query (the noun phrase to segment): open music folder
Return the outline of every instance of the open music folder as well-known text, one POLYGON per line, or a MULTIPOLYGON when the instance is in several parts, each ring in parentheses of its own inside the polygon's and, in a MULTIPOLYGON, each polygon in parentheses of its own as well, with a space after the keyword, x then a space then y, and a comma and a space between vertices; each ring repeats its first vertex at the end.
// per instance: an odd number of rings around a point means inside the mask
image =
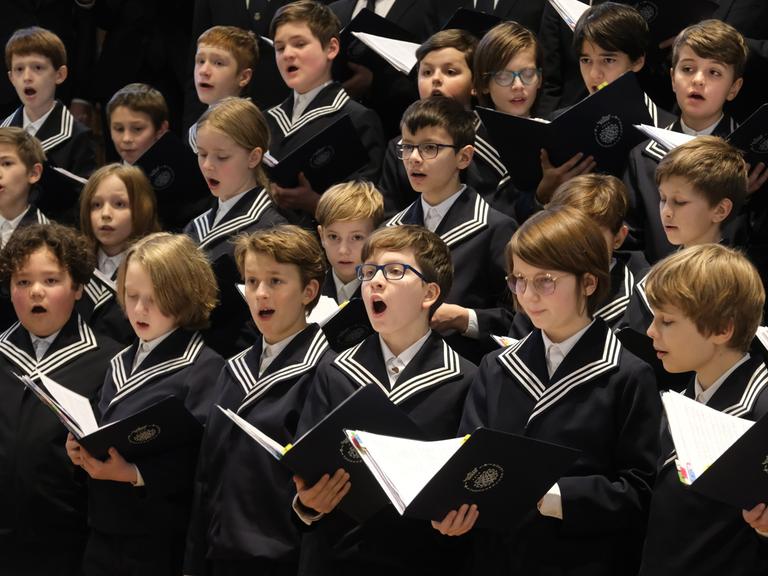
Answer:
POLYGON ((763 416, 757 423, 721 412, 676 392, 663 392, 662 398, 677 456, 675 463, 680 481, 688 485, 695 491, 712 499, 743 509, 750 509, 760 503, 768 502, 768 417, 763 416))
POLYGON ((44 375, 40 375, 40 384, 25 376, 20 379, 35 395, 42 402, 54 411, 62 423, 91 455, 98 458, 107 458, 109 447, 114 447, 126 460, 157 455, 184 445, 199 441, 203 427, 189 412, 178 398, 170 396, 126 418, 99 427, 89 399, 61 385, 44 375))
POLYGON ((533 509, 548 490, 571 466, 579 454, 577 450, 526 437, 479 427, 475 432, 465 437, 436 441, 423 441, 384 435, 358 430, 347 430, 346 434, 400 515, 427 520, 442 520, 449 511, 457 509, 463 504, 477 504, 479 512, 478 526, 503 529, 518 522, 533 509))
POLYGON ((315 483, 326 473, 332 474, 341 467, 350 475, 351 488, 338 507, 360 524, 387 504, 387 499, 345 435, 344 429, 364 427, 386 434, 395 434, 410 437, 421 437, 421 431, 405 412, 392 403, 377 385, 372 384, 362 387, 350 396, 317 424, 292 443, 284 446, 274 440, 231 410, 218 407, 232 421, 276 459, 300 476, 311 485, 315 483))

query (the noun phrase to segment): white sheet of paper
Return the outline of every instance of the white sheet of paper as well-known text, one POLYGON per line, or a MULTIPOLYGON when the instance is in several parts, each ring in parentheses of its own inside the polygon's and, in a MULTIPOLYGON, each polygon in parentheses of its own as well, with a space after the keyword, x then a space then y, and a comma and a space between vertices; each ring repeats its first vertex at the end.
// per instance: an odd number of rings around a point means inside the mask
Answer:
POLYGON ((392 66, 396 69, 405 74, 409 74, 417 62, 416 54, 419 44, 379 36, 361 32, 352 32, 352 34, 387 61, 392 66))
POLYGON ((465 441, 464 437, 437 441, 421 441, 377 434, 361 431, 345 431, 352 442, 359 452, 362 458, 384 489, 401 515, 405 509, 421 491, 424 487, 459 449, 465 441))
POLYGON ((643 124, 633 125, 668 151, 669 151, 695 138, 694 136, 657 127, 643 124))
POLYGON ((574 30, 576 23, 581 16, 590 6, 577 0, 548 0, 571 30, 574 30))
POLYGON ((40 375, 41 382, 56 401, 77 424, 84 435, 88 435, 99 429, 99 427, 92 409, 89 399, 61 385, 44 375, 40 375))
POLYGON ((754 422, 723 413, 676 392, 662 392, 662 399, 677 454, 678 464, 685 468, 689 483, 693 482, 754 424, 754 422))
POLYGON ((316 323, 323 327, 327 321, 339 311, 340 307, 334 299, 327 296, 321 295, 316 305, 307 317, 307 323, 316 323))
POLYGON ((264 448, 274 457, 280 461, 286 449, 280 444, 241 417, 231 410, 222 408, 220 405, 217 405, 220 411, 231 420, 239 427, 264 448))

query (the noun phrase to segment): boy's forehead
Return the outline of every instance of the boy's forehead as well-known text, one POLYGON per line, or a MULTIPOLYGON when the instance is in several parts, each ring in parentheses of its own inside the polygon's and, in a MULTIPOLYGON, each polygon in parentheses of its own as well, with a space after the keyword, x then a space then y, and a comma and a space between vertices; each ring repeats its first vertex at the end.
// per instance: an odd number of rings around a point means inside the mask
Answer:
POLYGON ((420 65, 424 64, 431 65, 446 63, 453 63, 466 66, 466 58, 463 52, 453 47, 444 47, 429 51, 421 60, 420 65))
POLYGON ((135 110, 124 105, 116 106, 112 113, 110 118, 114 121, 135 122, 140 121, 152 124, 152 120, 149 114, 146 112, 135 110))
POLYGON ((68 273, 68 269, 62 264, 52 250, 46 245, 42 245, 29 252, 25 258, 20 263, 18 267, 14 270, 13 275, 35 274, 43 271, 50 272, 68 273))
POLYGON ((366 262, 369 263, 381 264, 394 263, 404 263, 414 265, 416 265, 415 253, 412 249, 404 248, 406 249, 396 250, 384 248, 382 249, 374 250, 366 262))
POLYGON ((40 53, 32 52, 25 53, 14 53, 11 57, 11 65, 12 67, 18 64, 27 63, 42 63, 48 65, 53 66, 52 62, 50 58, 40 53))
POLYGON ((299 20, 282 23, 276 29, 274 35, 274 42, 287 41, 294 37, 299 38, 307 38, 317 40, 319 41, 306 21, 299 20))
POLYGON ((678 52, 678 65, 680 62, 687 61, 702 62, 708 64, 715 64, 733 69, 733 65, 720 60, 702 56, 695 51, 694 48, 687 44, 680 45, 678 52))
POLYGON ((272 255, 266 252, 248 249, 246 252, 244 260, 245 268, 252 273, 271 271, 279 271, 285 273, 293 271, 299 274, 299 265, 291 263, 278 262, 272 255))
POLYGON ((412 143, 432 142, 437 143, 452 144, 453 140, 451 136, 445 128, 438 126, 427 126, 419 128, 413 134, 406 126, 402 126, 402 138, 412 143))
POLYGON ((371 232, 374 227, 373 218, 358 218, 360 219, 346 220, 340 220, 330 223, 323 227, 324 232, 339 232, 343 231, 347 232, 362 231, 371 232))
POLYGON ((618 50, 608 49, 601 46, 595 43, 585 39, 582 43, 580 51, 581 54, 600 54, 607 55, 626 54, 623 52, 618 50))
POLYGON ((0 146, 0 158, 12 158, 20 161, 20 157, 18 153, 18 148, 12 144, 8 144, 2 143, 0 146))
POLYGON ((197 54, 207 54, 216 55, 222 57, 234 58, 233 53, 227 48, 221 45, 216 45, 205 43, 199 43, 197 46, 197 54))

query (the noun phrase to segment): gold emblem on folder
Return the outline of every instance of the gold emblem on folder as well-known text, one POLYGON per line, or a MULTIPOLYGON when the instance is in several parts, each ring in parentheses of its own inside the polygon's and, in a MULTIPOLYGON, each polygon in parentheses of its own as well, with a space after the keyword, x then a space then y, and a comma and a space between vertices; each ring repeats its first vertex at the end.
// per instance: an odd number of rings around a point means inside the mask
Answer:
POLYGON ((140 427, 131 432, 128 436, 128 441, 132 444, 144 444, 153 440, 162 433, 160 426, 153 424, 148 424, 140 427))
POLYGON ((339 450, 344 460, 353 464, 357 464, 362 462, 362 458, 358 452, 352 444, 349 439, 345 437, 340 444, 339 450))
POLYGON ((762 464, 762 468, 764 473, 768 474, 768 455, 766 455, 765 459, 762 464))
POLYGON ((463 484, 466 490, 473 492, 483 492, 491 489, 498 485, 502 480, 504 475, 504 470, 501 466, 491 463, 486 463, 471 470, 465 477, 463 484))

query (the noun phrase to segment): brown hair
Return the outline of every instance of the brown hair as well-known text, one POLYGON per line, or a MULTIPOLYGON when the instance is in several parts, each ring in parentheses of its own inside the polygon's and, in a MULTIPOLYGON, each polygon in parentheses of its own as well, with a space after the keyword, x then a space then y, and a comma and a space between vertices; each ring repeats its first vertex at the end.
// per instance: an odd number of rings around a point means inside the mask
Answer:
POLYGON ((672 57, 672 69, 676 67, 680 58, 680 51, 683 46, 688 46, 697 56, 721 62, 734 68, 734 79, 742 78, 749 53, 749 49, 741 33, 732 26, 718 19, 709 19, 687 27, 678 34, 673 44, 672 57))
POLYGON ((541 70, 543 63, 543 54, 535 34, 528 29, 514 21, 506 21, 498 24, 489 30, 481 39, 475 52, 473 71, 473 82, 479 103, 484 106, 494 106, 488 94, 488 87, 494 73, 504 69, 509 61, 517 54, 525 50, 534 49, 536 66, 541 70))
POLYGON ((600 226, 610 230, 613 234, 617 234, 623 227, 628 208, 627 190, 623 182, 614 176, 603 174, 584 174, 573 178, 560 185, 554 193, 548 207, 552 208, 562 205, 572 206, 592 219, 600 226))
POLYGON ((39 140, 22 128, 14 127, 5 127, 0 129, 0 145, 6 145, 14 147, 19 158, 22 163, 27 169, 27 173, 31 172, 35 164, 44 164, 46 157, 39 140))
POLYGON ((253 32, 234 26, 226 26, 220 25, 209 28, 200 35, 197 41, 197 46, 204 44, 225 50, 231 54, 237 63, 237 72, 247 69, 254 69, 259 60, 258 40, 253 32))
POLYGON ((149 181, 142 170, 135 166, 117 163, 113 163, 98 169, 89 178, 80 196, 80 229, 93 242, 97 244, 91 221, 91 205, 93 197, 102 183, 110 176, 115 176, 121 180, 125 186, 128 194, 131 216, 131 234, 128 240, 134 240, 160 230, 160 226, 157 218, 155 193, 149 181))
POLYGON ((273 41, 278 29, 281 25, 292 23, 302 23, 307 25, 311 32, 319 41, 324 50, 333 38, 339 39, 341 24, 334 12, 327 5, 311 0, 299 0, 280 7, 276 12, 270 24, 269 34, 273 41))
POLYGON ((312 280, 316 280, 319 286, 316 296, 306 307, 307 312, 311 311, 319 301, 320 293, 319 289, 324 280, 326 268, 325 263, 325 255, 315 236, 298 226, 286 224, 240 236, 235 242, 235 259, 240 274, 244 275, 245 258, 248 252, 268 255, 278 263, 294 265, 298 268, 303 286, 307 286, 312 280))
POLYGON ((125 280, 127 268, 131 261, 140 264, 151 280, 157 305, 162 313, 175 319, 179 327, 192 330, 202 329, 208 326, 210 314, 216 306, 218 289, 216 280, 209 261, 203 251, 186 235, 158 232, 140 239, 128 249, 126 256, 118 271, 117 286, 117 297, 121 307, 125 310, 125 280))
POLYGON ((420 63, 429 53, 440 50, 449 48, 453 48, 463 53, 469 70, 472 71, 473 67, 474 54, 478 44, 477 38, 468 31, 460 29, 445 29, 437 32, 431 36, 417 48, 416 53, 417 62, 420 63))
POLYGON ((582 15, 576 23, 573 34, 573 47, 577 57, 582 53, 584 41, 589 42, 607 51, 625 53, 633 63, 646 54, 649 37, 649 30, 647 22, 639 12, 634 7, 614 2, 607 2, 589 7, 582 15))
POLYGON ((462 104, 453 98, 440 95, 414 101, 406 110, 403 115, 400 126, 415 135, 418 130, 431 127, 442 128, 449 134, 455 146, 459 148, 474 144, 475 136, 475 117, 473 113, 465 110, 462 104))
POLYGON ((26 56, 32 54, 39 54, 49 59, 54 69, 57 70, 67 64, 67 55, 65 46, 59 37, 52 31, 36 26, 16 30, 6 43, 5 50, 6 69, 11 70, 13 56, 26 56))
MULTIPOLYGON (((197 126, 198 131, 205 125, 230 137, 239 146, 250 152, 256 148, 260 148, 263 154, 269 150, 270 138, 270 132, 265 117, 256 105, 248 99, 236 97, 227 97, 208 108, 198 121, 197 126)), ((254 169, 257 181, 261 185, 266 186, 268 181, 263 167, 260 162, 254 169)))
POLYGON ((375 229, 382 222, 384 215, 384 209, 383 196, 371 182, 365 181, 351 181, 334 185, 325 191, 320 198, 315 213, 315 218, 320 226, 328 226, 336 222, 344 221, 344 222, 367 219, 371 219, 375 229))
POLYGON ((728 197, 733 203, 734 207, 730 214, 734 214, 745 200, 747 193, 747 170, 746 163, 739 150, 721 138, 714 136, 700 136, 673 149, 661 161, 657 167, 655 175, 656 185, 659 186, 663 181, 675 176, 685 179, 693 187, 696 192, 704 197, 712 207, 728 197))
POLYGON ((748 351, 762 317, 765 300, 765 292, 758 272, 745 256, 737 251, 717 244, 705 244, 692 247, 676 252, 654 265, 646 280, 645 290, 649 302, 655 309, 673 305, 695 324, 699 333, 706 337, 725 332, 731 324, 734 330, 727 347, 744 352, 748 351))
POLYGON ((42 248, 46 248, 53 253, 60 265, 67 270, 72 279, 75 289, 88 283, 96 263, 94 254, 90 248, 88 241, 74 229, 52 222, 45 224, 36 224, 19 228, 14 232, 5 246, 0 252, 0 280, 5 286, 9 283, 12 276, 25 265, 31 254, 42 248))
MULTIPOLYGON (((609 258, 604 237, 597 224, 585 214, 569 206, 559 206, 536 213, 522 224, 512 237, 506 248, 506 257, 509 274, 513 273, 513 255, 533 266, 575 274, 579 287, 587 273, 597 278, 596 290, 586 298, 586 310, 590 318, 607 296, 610 290, 609 258)), ((514 297, 515 306, 519 308, 518 299, 514 297)))
POLYGON ((364 263, 377 251, 411 251, 420 271, 428 282, 435 282, 441 290, 438 299, 429 310, 429 317, 444 302, 452 286, 453 280, 453 266, 449 248, 438 235, 421 226, 415 225, 403 225, 381 228, 375 231, 366 240, 362 248, 361 258, 364 263))
POLYGON ((115 109, 122 106, 132 111, 147 114, 156 130, 160 130, 163 123, 169 120, 169 112, 167 104, 161 92, 149 85, 141 83, 131 83, 118 90, 107 103, 107 116, 110 120, 115 109))

